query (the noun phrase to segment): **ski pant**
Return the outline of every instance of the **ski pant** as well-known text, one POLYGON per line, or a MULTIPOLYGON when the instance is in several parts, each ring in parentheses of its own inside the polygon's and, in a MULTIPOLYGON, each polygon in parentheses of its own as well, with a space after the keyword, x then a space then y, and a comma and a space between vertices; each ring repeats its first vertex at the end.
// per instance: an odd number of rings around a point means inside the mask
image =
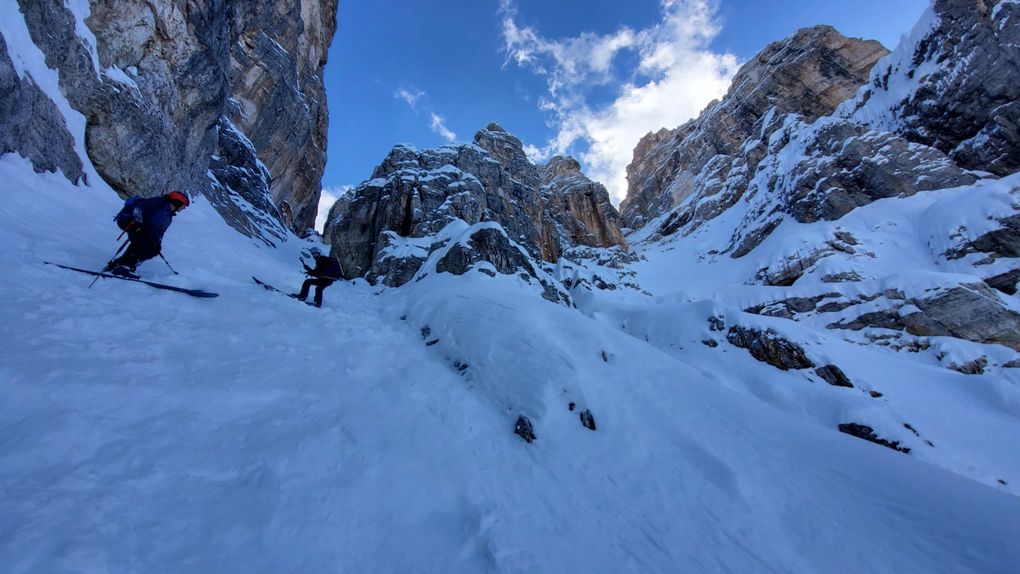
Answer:
POLYGON ((161 252, 161 244, 160 240, 145 232, 129 232, 130 243, 124 253, 112 262, 113 265, 122 265, 133 271, 139 263, 158 256, 161 252))
POLYGON ((335 280, 330 278, 322 277, 317 277, 305 280, 298 295, 298 299, 305 300, 309 293, 310 287, 314 285, 316 288, 314 296, 314 305, 321 307, 323 292, 325 288, 333 284, 335 280))

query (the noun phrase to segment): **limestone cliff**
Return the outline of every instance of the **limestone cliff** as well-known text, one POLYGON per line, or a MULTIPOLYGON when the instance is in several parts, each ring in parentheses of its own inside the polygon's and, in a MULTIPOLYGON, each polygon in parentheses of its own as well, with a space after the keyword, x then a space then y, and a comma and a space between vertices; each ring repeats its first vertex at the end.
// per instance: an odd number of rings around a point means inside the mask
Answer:
MULTIPOLYGON (((242 3, 228 0, 94 0, 74 10, 58 0, 18 0, 18 6, 33 41, 45 55, 47 65, 59 74, 60 89, 73 109, 85 116, 87 153, 100 176, 122 195, 154 196, 175 189, 207 195, 228 222, 243 233, 270 243, 284 238, 288 227, 300 233, 312 224, 325 157, 326 104, 320 75, 335 26, 336 0, 286 0, 242 3)), ((5 52, 0 55, 0 89, 9 95, 0 108, 0 152, 16 151, 30 158, 38 170, 60 169, 72 181, 81 179, 80 161, 70 148, 67 128, 52 114, 30 75, 19 74, 5 52), (6 129, 22 121, 44 130, 6 129)))
POLYGON ((771 44, 738 71, 725 97, 713 103, 697 118, 674 130, 665 129, 646 135, 637 145, 632 163, 628 167, 628 194, 621 206, 621 213, 629 226, 637 227, 682 201, 693 192, 695 178, 715 156, 735 156, 749 137, 761 133, 761 120, 767 116, 779 117, 796 112, 809 121, 831 112, 866 82, 871 68, 887 51, 878 42, 847 38, 828 25, 800 30, 788 39, 771 44))

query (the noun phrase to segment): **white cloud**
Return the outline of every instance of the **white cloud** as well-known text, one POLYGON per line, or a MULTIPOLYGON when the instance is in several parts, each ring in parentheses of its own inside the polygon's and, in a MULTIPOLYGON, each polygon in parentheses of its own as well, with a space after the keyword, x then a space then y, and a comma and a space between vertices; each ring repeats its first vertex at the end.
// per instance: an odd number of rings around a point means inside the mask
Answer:
POLYGON ((328 216, 329 211, 334 204, 340 197, 349 192, 353 187, 349 185, 341 185, 343 186, 326 187, 322 188, 314 226, 316 230, 322 233, 328 216))
MULTIPOLYGON (((448 142, 452 142, 456 140, 457 135, 446 126, 445 119, 428 106, 423 105, 422 109, 426 111, 430 119, 430 129, 448 142)), ((426 92, 413 86, 407 87, 400 87, 393 93, 395 98, 403 100, 417 114, 419 110, 418 104, 421 99, 428 96, 426 92)))
POLYGON ((430 126, 433 131, 445 139, 449 142, 454 141, 457 137, 455 133, 448 129, 445 123, 445 119, 433 112, 430 112, 431 121, 430 126))
POLYGON ((417 109, 417 101, 427 94, 425 92, 414 87, 410 86, 411 87, 401 87, 394 93, 394 97, 404 101, 413 109, 417 109))
POLYGON ((529 155, 543 160, 555 154, 569 153, 579 144, 584 150, 579 155, 589 176, 604 183, 617 204, 626 195, 626 167, 632 159, 633 149, 644 134, 663 128, 675 128, 698 114, 708 103, 724 94, 739 63, 733 55, 713 53, 708 46, 719 30, 713 0, 661 0, 662 19, 651 27, 636 31, 625 27, 604 36, 586 32, 571 38, 552 40, 544 38, 532 28, 517 26, 516 8, 512 0, 500 0, 500 10, 503 20, 503 37, 507 60, 546 79, 548 94, 539 100, 539 108, 549 113, 557 131, 544 148, 529 150, 529 155), (589 105, 586 97, 592 87, 618 85, 614 101, 600 106, 589 105), (636 65, 626 71, 614 64, 617 55, 626 50, 637 54, 636 65))

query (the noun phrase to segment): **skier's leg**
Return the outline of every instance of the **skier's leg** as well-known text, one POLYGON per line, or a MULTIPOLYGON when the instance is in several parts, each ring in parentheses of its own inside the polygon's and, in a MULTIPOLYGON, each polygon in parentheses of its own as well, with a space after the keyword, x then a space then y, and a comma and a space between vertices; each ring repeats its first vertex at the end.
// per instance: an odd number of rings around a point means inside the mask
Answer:
POLYGON ((315 280, 310 278, 310 279, 305 280, 300 291, 295 297, 303 301, 307 298, 311 286, 315 280))
POLYGON ((144 233, 132 233, 130 236, 130 242, 124 254, 110 262, 105 269, 110 270, 119 268, 123 271, 127 271, 133 274, 138 265, 142 262, 157 256, 161 250, 161 246, 159 241, 144 233))

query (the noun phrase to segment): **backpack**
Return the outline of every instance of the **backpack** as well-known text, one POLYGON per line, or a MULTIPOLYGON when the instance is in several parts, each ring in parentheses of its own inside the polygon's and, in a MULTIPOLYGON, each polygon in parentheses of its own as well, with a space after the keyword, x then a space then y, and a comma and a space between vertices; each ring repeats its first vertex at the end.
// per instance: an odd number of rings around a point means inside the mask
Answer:
POLYGON ((119 228, 122 230, 126 230, 130 225, 138 219, 136 212, 136 205, 142 198, 139 196, 133 196, 126 200, 122 208, 115 217, 114 220, 119 228))

